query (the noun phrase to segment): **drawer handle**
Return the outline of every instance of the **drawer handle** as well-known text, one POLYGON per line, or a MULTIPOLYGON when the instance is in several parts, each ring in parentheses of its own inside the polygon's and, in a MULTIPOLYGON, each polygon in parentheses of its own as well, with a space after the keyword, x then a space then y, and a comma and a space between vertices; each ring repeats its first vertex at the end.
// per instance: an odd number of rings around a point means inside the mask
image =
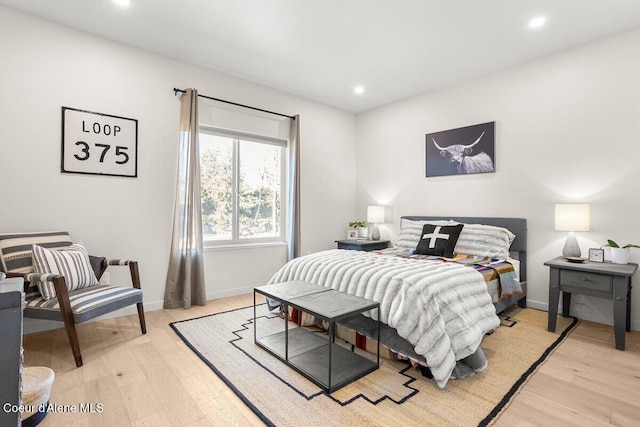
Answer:
POLYGON ((590 280, 586 277, 584 276, 582 276, 581 278, 581 282, 582 281, 586 282, 590 280))

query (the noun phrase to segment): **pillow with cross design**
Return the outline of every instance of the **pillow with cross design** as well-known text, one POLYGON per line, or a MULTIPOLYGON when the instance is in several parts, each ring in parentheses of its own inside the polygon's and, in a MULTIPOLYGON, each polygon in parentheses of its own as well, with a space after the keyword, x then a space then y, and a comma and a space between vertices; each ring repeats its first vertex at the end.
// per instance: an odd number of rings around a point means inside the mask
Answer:
POLYGON ((414 252, 415 254, 430 255, 448 258, 452 258, 454 254, 454 250, 458 239, 463 228, 464 224, 450 225, 442 225, 424 224, 421 238, 414 252))

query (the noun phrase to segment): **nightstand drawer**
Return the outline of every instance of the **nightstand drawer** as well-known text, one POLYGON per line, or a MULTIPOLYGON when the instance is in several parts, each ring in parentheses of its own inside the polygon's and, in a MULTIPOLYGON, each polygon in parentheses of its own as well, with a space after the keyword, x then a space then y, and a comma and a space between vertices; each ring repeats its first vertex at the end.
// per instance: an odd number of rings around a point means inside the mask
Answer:
POLYGON ((594 273, 565 270, 561 270, 560 275, 560 282, 561 286, 569 286, 601 292, 612 293, 612 284, 613 280, 612 276, 594 273))

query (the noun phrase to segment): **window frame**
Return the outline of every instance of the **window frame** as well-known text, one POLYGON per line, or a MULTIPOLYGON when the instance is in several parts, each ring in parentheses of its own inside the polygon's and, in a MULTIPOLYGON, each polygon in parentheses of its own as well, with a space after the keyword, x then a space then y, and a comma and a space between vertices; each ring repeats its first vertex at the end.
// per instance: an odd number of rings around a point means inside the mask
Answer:
MULTIPOLYGON (((248 133, 199 124, 199 134, 205 134, 232 139, 232 204, 231 239, 218 240, 206 239, 203 232, 203 247, 208 250, 234 248, 269 246, 282 246, 287 245, 286 227, 288 218, 289 164, 290 141, 286 139, 248 133), (241 154, 240 146, 241 141, 253 142, 268 145, 277 146, 283 148, 280 158, 281 165, 280 172, 280 190, 281 194, 280 213, 280 237, 239 238, 239 219, 238 210, 240 194, 239 190, 240 180, 239 174, 240 170, 241 154)), ((198 158, 200 162, 200 149, 198 158)))

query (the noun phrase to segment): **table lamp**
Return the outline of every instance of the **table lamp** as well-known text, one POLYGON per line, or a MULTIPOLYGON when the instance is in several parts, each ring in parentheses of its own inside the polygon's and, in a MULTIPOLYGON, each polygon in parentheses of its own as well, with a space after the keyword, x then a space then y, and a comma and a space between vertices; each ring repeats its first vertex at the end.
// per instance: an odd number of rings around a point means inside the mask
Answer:
POLYGON ((569 231, 562 253, 565 258, 570 258, 574 257, 579 258, 582 254, 574 232, 582 231, 590 231, 590 204, 555 204, 555 230, 560 231, 569 231))
POLYGON ((371 240, 380 240, 380 233, 378 227, 378 223, 383 223, 385 219, 385 206, 369 205, 367 208, 367 222, 373 223, 373 229, 371 235, 371 240))

